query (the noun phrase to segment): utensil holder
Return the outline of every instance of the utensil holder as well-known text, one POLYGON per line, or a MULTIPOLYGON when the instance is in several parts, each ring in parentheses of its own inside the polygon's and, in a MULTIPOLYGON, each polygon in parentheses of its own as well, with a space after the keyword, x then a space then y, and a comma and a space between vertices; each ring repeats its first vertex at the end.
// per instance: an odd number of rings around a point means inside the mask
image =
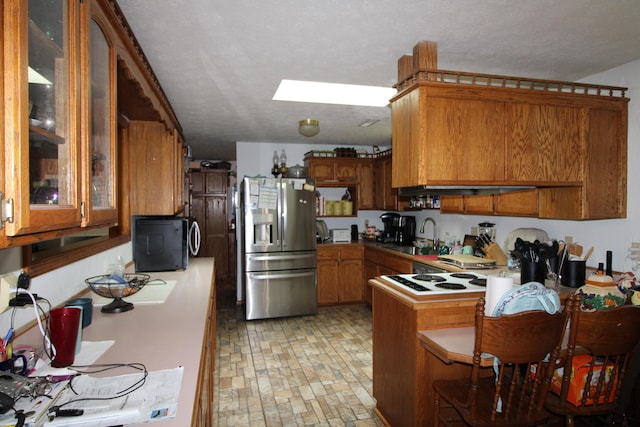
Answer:
POLYGON ((506 266, 508 262, 506 254, 504 252, 497 243, 493 242, 489 244, 484 246, 482 250, 488 257, 496 261, 496 265, 502 266, 506 266))

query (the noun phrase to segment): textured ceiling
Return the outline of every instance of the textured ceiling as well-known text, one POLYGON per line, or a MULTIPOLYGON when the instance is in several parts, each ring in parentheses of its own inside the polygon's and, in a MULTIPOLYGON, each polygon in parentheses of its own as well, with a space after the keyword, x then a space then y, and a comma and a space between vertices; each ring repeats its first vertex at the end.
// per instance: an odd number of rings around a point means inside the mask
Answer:
POLYGON ((421 40, 438 42, 438 68, 538 78, 573 81, 640 58, 640 0, 338 0, 194 0, 187 2, 180 0, 119 0, 120 5, 180 120, 186 141, 197 159, 235 160, 235 141, 348 145, 391 145, 390 108, 382 108, 293 103, 270 100, 281 79, 306 80, 391 87, 396 82, 398 57, 411 53, 414 45, 421 40), (321 133, 312 139, 297 134, 297 122, 305 117, 320 120, 321 133), (379 119, 380 123, 368 128, 357 127, 366 119, 379 119))

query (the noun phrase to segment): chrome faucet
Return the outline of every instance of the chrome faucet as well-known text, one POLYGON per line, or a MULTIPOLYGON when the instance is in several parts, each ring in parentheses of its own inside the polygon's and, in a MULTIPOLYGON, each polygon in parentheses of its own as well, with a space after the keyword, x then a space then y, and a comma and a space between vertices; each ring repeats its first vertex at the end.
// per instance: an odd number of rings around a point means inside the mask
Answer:
POLYGON ((433 223, 433 249, 436 250, 438 249, 438 240, 437 227, 436 223, 434 219, 430 217, 426 218, 422 221, 420 229, 420 233, 424 234, 425 230, 425 224, 429 222, 433 223))

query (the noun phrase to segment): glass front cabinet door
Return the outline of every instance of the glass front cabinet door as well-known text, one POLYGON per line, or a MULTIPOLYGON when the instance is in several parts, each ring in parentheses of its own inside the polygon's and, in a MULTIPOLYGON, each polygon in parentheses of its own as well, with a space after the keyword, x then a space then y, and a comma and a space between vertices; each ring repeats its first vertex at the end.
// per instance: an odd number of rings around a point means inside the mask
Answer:
POLYGON ((114 59, 107 40, 99 25, 90 18, 88 2, 77 0, 3 0, 4 58, 4 182, 0 189, 2 193, 2 234, 15 239, 17 245, 29 241, 29 234, 36 239, 48 237, 42 234, 115 220, 115 181, 114 90, 114 59), (93 218, 89 212, 102 211, 102 219, 98 213, 93 218))
POLYGON ((5 66, 5 198, 10 207, 4 210, 7 216, 4 226, 6 236, 13 236, 71 227, 80 225, 78 165, 79 151, 78 54, 79 2, 58 0, 4 0, 5 66))
POLYGON ((117 222, 117 212, 115 186, 117 173, 116 164, 117 157, 116 146, 115 80, 116 76, 115 53, 113 45, 103 28, 107 28, 106 19, 95 2, 90 2, 91 6, 90 18, 87 24, 83 19, 83 42, 82 69, 87 70, 88 79, 83 80, 83 99, 87 100, 82 109, 83 119, 83 133, 82 216, 82 226, 108 224, 117 222))

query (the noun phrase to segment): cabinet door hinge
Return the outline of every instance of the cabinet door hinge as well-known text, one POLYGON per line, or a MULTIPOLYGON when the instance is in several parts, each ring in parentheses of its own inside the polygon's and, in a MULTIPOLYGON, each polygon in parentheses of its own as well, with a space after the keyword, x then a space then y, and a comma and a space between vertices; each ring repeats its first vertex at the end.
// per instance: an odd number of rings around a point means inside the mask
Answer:
POLYGON ((4 228, 4 222, 13 223, 14 219, 14 200, 10 199, 4 200, 4 194, 0 191, 0 228, 4 228))
POLYGON ((86 206, 85 202, 81 202, 81 209, 80 214, 81 212, 81 218, 85 218, 85 212, 86 206))

